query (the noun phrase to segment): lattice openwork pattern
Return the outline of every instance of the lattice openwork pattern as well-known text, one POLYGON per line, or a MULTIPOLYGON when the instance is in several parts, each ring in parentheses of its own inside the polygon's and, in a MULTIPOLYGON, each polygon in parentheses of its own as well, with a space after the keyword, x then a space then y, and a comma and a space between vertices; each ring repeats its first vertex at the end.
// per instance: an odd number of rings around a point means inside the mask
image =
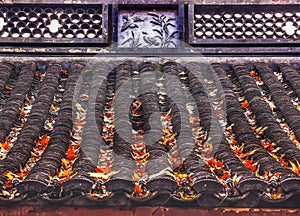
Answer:
POLYGON ((78 42, 92 39, 96 42, 104 39, 105 37, 103 29, 105 28, 103 20, 103 9, 102 5, 45 5, 41 6, 37 5, 8 5, 0 7, 0 36, 2 39, 9 38, 15 41, 19 39, 23 42, 32 41, 45 41, 43 39, 53 39, 57 42, 61 42, 73 40, 75 43, 78 42), (29 39, 27 40, 21 40, 23 39, 29 39))
POLYGON ((193 23, 193 32, 191 32, 192 41, 197 43, 203 40, 207 41, 211 39, 216 40, 220 39, 221 40, 227 39, 231 41, 238 41, 243 42, 256 40, 256 42, 260 42, 280 39, 281 40, 288 40, 288 42, 292 42, 292 41, 300 38, 300 9, 292 6, 286 7, 282 11, 282 6, 278 7, 266 6, 238 6, 222 7, 222 10, 215 6, 196 6, 193 8, 194 14, 192 15, 193 23))

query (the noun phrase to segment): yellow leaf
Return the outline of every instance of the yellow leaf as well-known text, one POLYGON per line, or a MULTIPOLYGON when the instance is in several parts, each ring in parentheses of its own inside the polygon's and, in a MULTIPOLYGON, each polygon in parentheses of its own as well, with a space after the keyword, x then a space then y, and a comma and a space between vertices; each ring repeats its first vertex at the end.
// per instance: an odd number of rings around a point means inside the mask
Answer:
POLYGON ((276 153, 282 148, 278 147, 270 152, 275 153, 276 153))
POLYGON ((93 172, 92 174, 92 172, 88 173, 91 177, 98 178, 105 180, 107 180, 112 176, 118 172, 119 171, 116 171, 112 172, 108 174, 101 173, 97 173, 93 172))
POLYGON ((258 165, 256 170, 255 175, 256 177, 260 177, 259 173, 260 167, 260 165, 258 165))
POLYGON ((165 129, 164 132, 165 134, 169 134, 170 133, 168 129, 165 129))
POLYGON ((69 162, 64 158, 61 159, 61 160, 63 168, 66 169, 69 167, 69 162))
POLYGON ((5 196, 10 196, 11 195, 8 191, 4 190, 2 190, 2 195, 5 196))
POLYGON ((233 151, 238 152, 242 152, 244 148, 244 143, 242 143, 242 145, 233 149, 235 150, 233 151))
POLYGON ((14 178, 18 178, 18 175, 15 174, 10 171, 7 171, 6 173, 5 171, 3 175, 7 177, 9 180, 13 180, 14 178))
POLYGON ((278 193, 279 194, 271 194, 271 197, 274 199, 278 199, 282 198, 282 194, 278 193))
POLYGON ((135 172, 134 171, 133 178, 134 180, 138 180, 140 178, 138 174, 135 172))
POLYGON ((53 104, 51 104, 50 109, 53 111, 57 111, 58 107, 53 104))
POLYGON ((256 127, 255 131, 257 134, 262 135, 267 128, 268 130, 268 126, 263 126, 265 127, 261 126, 257 128, 256 127))
POLYGON ((300 169, 299 164, 298 162, 298 167, 294 162, 290 161, 288 162, 290 163, 292 167, 292 171, 298 174, 300 174, 300 173, 299 167, 300 169))
POLYGON ((248 153, 248 155, 252 155, 258 150, 260 149, 258 148, 257 148, 253 150, 248 153))
POLYGON ((35 152, 31 151, 30 154, 31 152, 31 157, 38 157, 38 156, 35 152))
POLYGON ((76 102, 75 107, 76 107, 78 111, 84 112, 85 111, 82 107, 81 104, 77 103, 76 102))
POLYGON ((235 174, 232 178, 233 181, 235 186, 237 185, 243 176, 244 175, 237 175, 237 173, 235 173, 235 174))
POLYGON ((70 174, 70 178, 72 178, 78 174, 79 173, 75 173, 71 175, 70 174))
POLYGON ((191 194, 193 195, 184 194, 183 192, 179 192, 180 197, 184 200, 189 201, 196 199, 202 194, 198 193, 200 194, 191 194))

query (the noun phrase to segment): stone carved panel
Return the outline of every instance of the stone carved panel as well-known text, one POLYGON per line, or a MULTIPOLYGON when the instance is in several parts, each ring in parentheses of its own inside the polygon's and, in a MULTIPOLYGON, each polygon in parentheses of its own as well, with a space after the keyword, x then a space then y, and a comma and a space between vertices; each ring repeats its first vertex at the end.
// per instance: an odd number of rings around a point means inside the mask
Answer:
POLYGON ((119 9, 118 26, 118 46, 124 48, 174 48, 177 46, 178 30, 178 26, 177 22, 178 17, 177 10, 168 9, 164 10, 142 9, 119 9))

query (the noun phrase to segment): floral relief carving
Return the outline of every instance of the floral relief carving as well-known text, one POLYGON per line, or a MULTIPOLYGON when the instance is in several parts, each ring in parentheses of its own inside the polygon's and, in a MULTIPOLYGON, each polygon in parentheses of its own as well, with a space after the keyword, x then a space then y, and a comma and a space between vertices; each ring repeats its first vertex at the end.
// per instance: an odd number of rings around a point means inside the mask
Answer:
POLYGON ((120 10, 119 16, 118 29, 118 46, 125 48, 175 48, 177 44, 176 39, 178 38, 177 21, 177 12, 174 10, 147 11, 145 10, 136 10, 132 11, 120 10))

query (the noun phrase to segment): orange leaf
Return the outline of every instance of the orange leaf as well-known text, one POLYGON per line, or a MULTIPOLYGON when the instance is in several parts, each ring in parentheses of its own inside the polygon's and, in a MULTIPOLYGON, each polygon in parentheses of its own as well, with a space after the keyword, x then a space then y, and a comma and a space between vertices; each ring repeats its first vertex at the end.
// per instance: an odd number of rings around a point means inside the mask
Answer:
POLYGON ((27 94, 26 93, 25 99, 27 103, 32 104, 33 100, 30 100, 27 94))
POLYGON ((210 158, 212 159, 207 160, 208 165, 212 166, 213 165, 216 163, 216 159, 214 158, 210 158))
POLYGON ((44 145, 45 146, 46 144, 47 146, 50 140, 50 136, 45 135, 44 134, 39 142, 39 144, 44 145))
POLYGON ((69 148, 67 151, 67 159, 69 160, 73 160, 76 156, 75 152, 73 151, 75 151, 74 148, 69 148))
POLYGON ((75 124, 78 128, 78 126, 83 126, 85 124, 82 122, 77 121, 75 124))
POLYGON ((61 73, 65 75, 67 75, 67 71, 65 69, 61 69, 61 73))
POLYGON ((11 87, 7 85, 6 84, 5 88, 7 91, 11 91, 12 89, 12 87, 11 87))
POLYGON ((248 108, 249 108, 249 104, 247 100, 245 100, 245 101, 241 103, 241 107, 245 109, 248 108))
POLYGON ((245 166, 252 171, 255 171, 256 170, 256 166, 254 165, 253 164, 253 160, 245 160, 244 163, 245 166))
POLYGON ((20 115, 26 115, 26 111, 25 113, 23 105, 21 109, 20 107, 20 115))
POLYGON ((270 144, 268 143, 263 142, 265 141, 260 141, 261 146, 266 149, 267 148, 268 148, 270 144))
POLYGON ((254 70, 251 70, 250 72, 250 76, 255 77, 256 73, 254 70))
POLYGON ((140 185, 135 185, 134 188, 135 193, 139 195, 140 194, 143 192, 142 186, 140 185))
POLYGON ((105 112, 105 117, 108 118, 112 118, 113 116, 113 112, 107 112, 106 114, 105 112))
POLYGON ((21 180, 25 178, 27 174, 24 172, 19 173, 17 174, 21 180))
POLYGON ((255 79, 256 83, 257 82, 261 81, 260 77, 258 76, 256 76, 255 79))
POLYGON ((96 172, 99 173, 100 173, 108 174, 114 171, 113 170, 111 167, 107 166, 97 166, 96 168, 96 172))
POLYGON ((3 149, 7 151, 8 149, 9 151, 9 144, 6 140, 4 143, 0 143, 0 145, 3 149))
POLYGON ((171 116, 168 114, 164 116, 166 120, 171 120, 171 116))
POLYGON ((220 178, 221 180, 226 181, 230 176, 229 172, 225 172, 220 178))
POLYGON ((220 161, 217 161, 215 165, 218 167, 222 167, 223 165, 224 164, 220 161))

